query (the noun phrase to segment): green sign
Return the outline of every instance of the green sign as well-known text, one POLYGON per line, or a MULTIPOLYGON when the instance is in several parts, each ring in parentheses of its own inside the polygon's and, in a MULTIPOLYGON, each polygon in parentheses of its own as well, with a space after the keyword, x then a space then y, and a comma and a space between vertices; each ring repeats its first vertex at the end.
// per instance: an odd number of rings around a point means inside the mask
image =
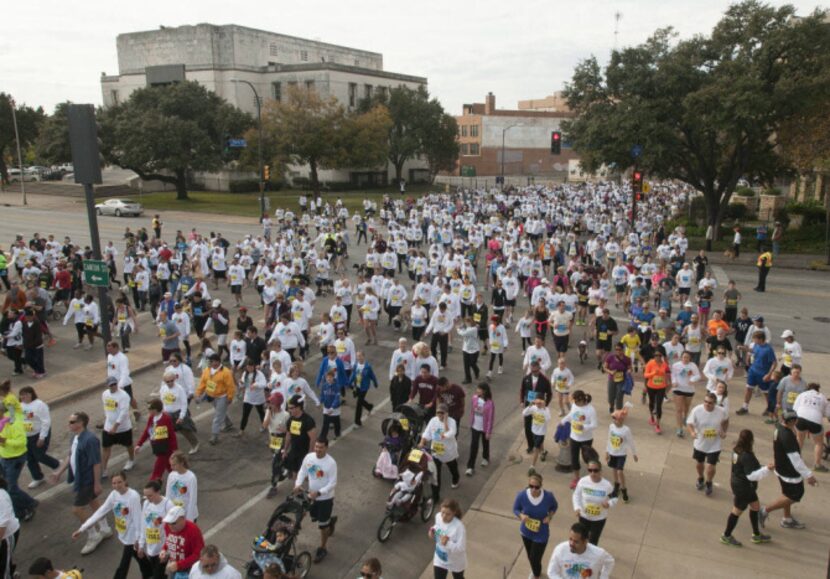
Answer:
POLYGON ((96 260, 83 260, 83 266, 84 280, 85 284, 93 286, 105 287, 109 287, 109 269, 104 261, 96 260))

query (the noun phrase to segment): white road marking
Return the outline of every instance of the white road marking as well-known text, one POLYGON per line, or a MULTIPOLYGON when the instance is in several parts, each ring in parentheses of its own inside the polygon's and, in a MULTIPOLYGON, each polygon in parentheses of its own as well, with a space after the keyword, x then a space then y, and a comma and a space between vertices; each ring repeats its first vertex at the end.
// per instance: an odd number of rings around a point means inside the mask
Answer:
POLYGON ((718 283, 718 287, 722 288, 726 288, 728 284, 729 278, 722 266, 716 265, 712 265, 711 270, 715 277, 718 283))

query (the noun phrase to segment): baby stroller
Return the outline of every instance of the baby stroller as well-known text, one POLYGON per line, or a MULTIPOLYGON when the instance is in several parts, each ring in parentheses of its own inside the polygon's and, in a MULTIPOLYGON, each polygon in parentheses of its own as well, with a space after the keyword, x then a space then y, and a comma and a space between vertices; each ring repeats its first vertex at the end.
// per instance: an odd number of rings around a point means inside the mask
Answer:
POLYGON ((420 441, 420 436, 421 432, 425 426, 427 415, 426 409, 414 402, 409 402, 398 407, 394 415, 400 415, 399 421, 408 428, 408 434, 411 447, 415 447, 420 441))
POLYGON ((419 512, 422 522, 429 522, 434 514, 435 504, 432 492, 423 492, 436 477, 436 469, 433 459, 427 451, 418 449, 413 449, 406 454, 406 458, 401 467, 401 476, 390 494, 386 509, 386 513, 377 530, 377 537, 380 542, 385 542, 390 538, 395 526, 401 522, 405 522, 411 519, 419 512))
POLYGON ((381 429, 385 439, 379 444, 381 448, 380 454, 372 471, 374 477, 389 480, 397 480, 399 475, 399 467, 402 467, 402 457, 406 457, 412 445, 409 433, 411 426, 408 420, 399 413, 393 413, 390 417, 382 420, 381 429))
POLYGON ((291 494, 275 510, 269 519, 265 532, 253 540, 252 559, 246 566, 248 579, 260 579, 268 566, 276 563, 282 571, 303 578, 307 577, 312 564, 312 555, 307 551, 297 552, 297 541, 301 528, 301 524, 312 503, 304 490, 301 494, 291 494))

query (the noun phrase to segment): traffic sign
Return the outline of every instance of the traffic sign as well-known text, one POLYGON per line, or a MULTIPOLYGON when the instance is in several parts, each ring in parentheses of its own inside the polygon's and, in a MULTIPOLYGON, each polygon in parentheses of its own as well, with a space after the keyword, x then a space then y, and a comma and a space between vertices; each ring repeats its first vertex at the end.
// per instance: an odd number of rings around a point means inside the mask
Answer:
POLYGON ((91 286, 105 287, 109 287, 109 270, 105 262, 100 260, 84 260, 83 263, 84 283, 91 286))
POLYGON ((231 148, 245 148, 247 147, 247 143, 246 139, 229 139, 228 142, 228 146, 231 148))
POLYGON ((632 146, 631 150, 631 154, 632 158, 636 159, 640 157, 643 151, 643 146, 639 144, 636 144, 632 146))
POLYGON ((642 187, 643 193, 650 193, 651 189, 651 187, 650 183, 646 182, 644 182, 642 187))

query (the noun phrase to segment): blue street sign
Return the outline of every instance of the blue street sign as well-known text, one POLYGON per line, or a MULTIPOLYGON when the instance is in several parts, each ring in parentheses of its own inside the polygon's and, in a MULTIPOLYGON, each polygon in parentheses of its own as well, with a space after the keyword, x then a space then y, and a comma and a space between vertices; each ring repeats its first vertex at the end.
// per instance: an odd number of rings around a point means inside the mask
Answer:
POLYGON ((246 139, 229 139, 228 142, 228 146, 231 148, 245 148, 247 147, 247 143, 246 139))
POLYGON ((635 144, 631 149, 631 155, 634 159, 639 158, 643 151, 643 146, 638 144, 635 144))

